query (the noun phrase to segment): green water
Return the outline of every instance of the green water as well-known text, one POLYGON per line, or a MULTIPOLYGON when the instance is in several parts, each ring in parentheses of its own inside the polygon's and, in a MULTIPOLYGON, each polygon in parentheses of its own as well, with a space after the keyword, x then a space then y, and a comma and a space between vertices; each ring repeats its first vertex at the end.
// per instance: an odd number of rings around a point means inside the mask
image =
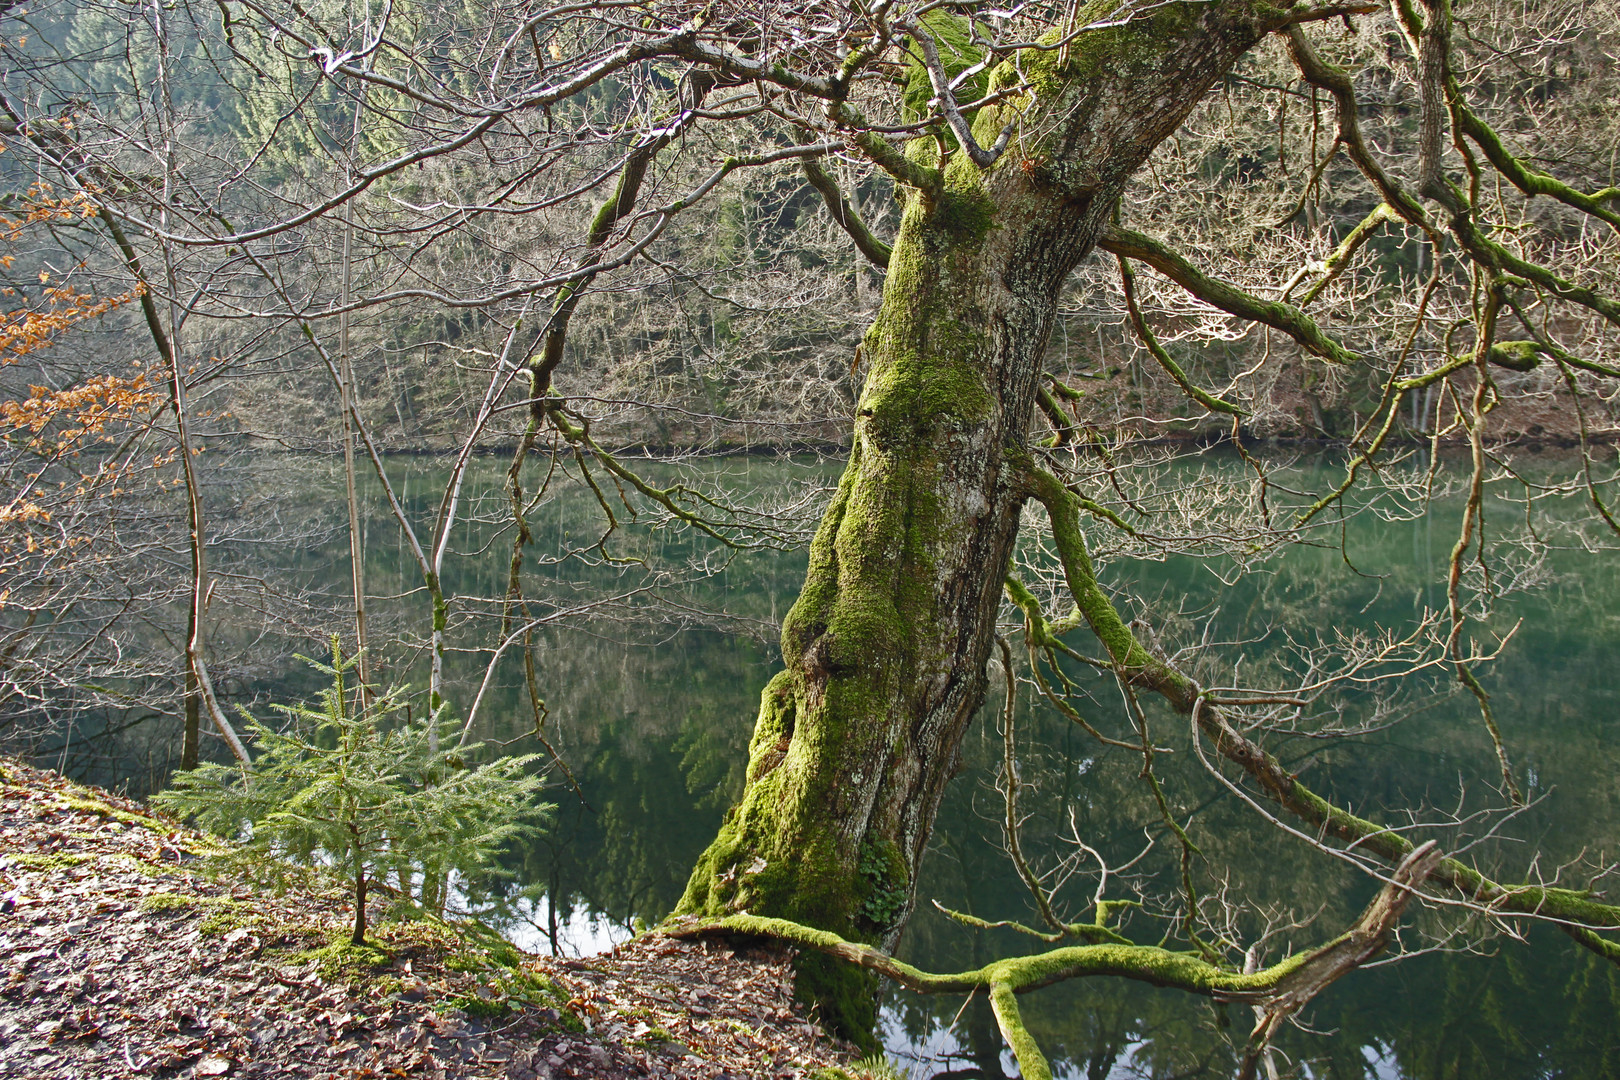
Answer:
MULTIPOLYGON (((525 587, 537 614, 562 614, 537 632, 535 653, 550 737, 568 763, 584 801, 557 782, 557 829, 513 859, 520 879, 545 883, 556 908, 555 928, 541 909, 525 940, 578 948, 594 916, 597 942, 637 920, 656 921, 679 897, 687 872, 739 788, 758 694, 774 668, 774 625, 791 605, 806 562, 802 546, 731 554, 680 529, 629 526, 595 550, 604 517, 592 496, 575 486, 534 506, 525 587), (613 604, 569 615, 606 595, 613 604)), ((1279 1040, 1278 1068, 1305 1059, 1313 1077, 1620 1077, 1620 976, 1550 929, 1533 929, 1527 943, 1476 934, 1451 941, 1452 948, 1358 972, 1330 989, 1279 1040)), ((1612 553, 1587 554, 1554 529, 1533 589, 1505 597, 1483 626, 1516 632, 1499 660, 1483 669, 1516 772, 1533 805, 1466 855, 1506 881, 1620 853, 1619 578, 1612 553)), ((1228 588, 1219 562, 1115 560, 1103 577, 1145 602, 1168 647, 1205 636, 1256 673, 1287 660, 1286 639, 1385 625, 1401 629, 1444 599, 1441 574, 1461 506, 1446 498, 1416 521, 1354 517, 1331 545, 1294 550, 1228 588)), ((1421 824, 1500 806, 1499 773, 1476 711, 1442 669, 1412 680, 1384 717, 1371 691, 1347 698, 1342 723, 1400 721, 1351 742, 1270 733, 1266 744, 1317 789, 1385 822, 1409 808, 1421 824)), ((1314 914, 1316 922, 1286 938, 1297 946, 1325 940, 1349 925, 1373 891, 1370 880, 1270 825, 1216 784, 1191 756, 1187 733, 1166 711, 1149 711, 1164 753, 1156 762, 1174 810, 1201 849, 1200 887, 1211 892, 1216 868, 1230 891, 1284 921, 1314 914)), ((1024 1016, 1063 1076, 1230 1076, 1231 1050, 1254 1021, 1245 1008, 1218 1009, 1184 995, 1110 980, 1050 988, 1023 1000, 1024 1016)), ((1021 706, 1026 846, 1039 866, 1063 855, 1069 826, 1117 867, 1154 842, 1135 870, 1172 908, 1177 852, 1141 779, 1141 755, 1100 746, 1048 709, 1021 706)), ((929 900, 988 919, 1033 919, 1029 901, 1000 848, 1000 737, 981 716, 942 809, 902 954, 925 969, 956 970, 1031 944, 1008 931, 970 931, 935 912, 929 900)), ((455 533, 444 580, 453 600, 449 698, 463 711, 484 681, 495 605, 505 586, 509 545, 500 461, 473 463, 464 525, 455 533)), ((998 1076, 1013 1072, 984 1002, 889 994, 884 1015, 886 1043, 917 1075, 998 1076)), ((368 490, 367 557, 375 640, 420 639, 428 608, 396 527, 368 490)), ((224 554, 227 565, 325 591, 338 606, 349 583, 345 538, 333 527, 291 551, 256 545, 224 554)), ((793 503, 836 478, 836 463, 731 458, 689 466, 690 478, 793 503)), ((489 680, 476 726, 479 738, 530 750, 533 718, 515 649, 489 680)), ((327 464, 266 458, 254 482, 268 492, 294 490, 310 519, 341 523, 341 480, 327 464)), ((408 513, 424 528, 438 505, 444 463, 402 458, 391 463, 408 513)), ((1075 670, 1091 718, 1112 735, 1127 735, 1117 689, 1094 672, 1075 670)), ((307 693, 308 682, 283 652, 263 667, 256 689, 307 693)), ((421 652, 391 647, 381 657, 385 676, 421 683, 421 652)), ((1081 873, 1060 897, 1079 918, 1096 880, 1081 873)), ((1320 487, 1335 466, 1302 464, 1293 479, 1320 487)), ((1127 929, 1155 941, 1164 924, 1138 915, 1127 929)), ((1512 507, 1491 505, 1493 527, 1511 526, 1512 507)), ((1456 830, 1423 830, 1454 851, 1456 830)), ((1261 924, 1246 916, 1234 928, 1252 939, 1261 924)), ((646 466, 667 483, 677 466, 646 466)), ((1569 499, 1552 516, 1577 513, 1569 499)))

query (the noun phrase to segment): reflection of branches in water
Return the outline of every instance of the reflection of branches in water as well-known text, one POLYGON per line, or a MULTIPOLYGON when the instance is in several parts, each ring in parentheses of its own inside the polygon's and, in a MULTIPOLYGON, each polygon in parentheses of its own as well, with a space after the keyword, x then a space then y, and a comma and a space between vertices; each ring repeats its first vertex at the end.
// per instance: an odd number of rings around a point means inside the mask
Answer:
MULTIPOLYGON (((1216 634, 1217 608, 1198 621, 1167 619, 1143 616, 1127 624, 1097 582, 1078 524, 1087 518, 1082 497, 1052 474, 1035 469, 1029 481, 1054 527, 1049 564, 1026 554, 1024 565, 1044 595, 1075 604, 1074 614, 1048 622, 1036 593, 1010 577, 1007 592, 1023 619, 1034 689, 1072 721, 1079 717, 1070 700, 1079 686, 1060 665, 1060 657, 1112 673, 1120 686, 1161 822, 1183 843, 1178 895, 1158 896, 1150 879, 1132 884, 1144 914, 1175 927, 1177 936, 1209 955, 1205 939, 1220 950, 1243 949, 1242 925, 1259 914, 1261 941, 1282 933, 1298 918, 1282 907, 1252 911, 1248 902, 1235 899, 1221 868, 1212 869, 1217 891, 1195 894, 1189 880, 1190 861, 1197 851, 1170 812, 1152 769, 1153 755, 1136 687, 1154 689, 1187 718, 1188 738, 1205 773, 1252 811, 1297 840, 1389 885, 1391 866, 1412 855, 1424 837, 1443 843, 1451 855, 1436 861, 1432 882, 1451 891, 1423 890, 1427 912, 1416 943, 1401 942, 1401 955, 1441 950, 1480 951, 1494 934, 1520 934, 1524 920, 1549 920, 1602 956, 1616 952, 1608 938, 1594 931, 1620 925, 1620 912, 1560 883, 1581 871, 1607 874, 1612 868, 1578 859, 1545 874, 1534 859, 1527 875, 1536 885, 1498 885, 1469 863, 1513 841, 1511 826, 1546 796, 1526 801, 1505 789, 1506 804, 1469 808, 1466 789, 1450 812, 1420 804, 1395 813, 1408 823, 1384 826, 1352 816, 1309 791, 1253 741, 1262 731, 1336 741, 1379 729, 1425 708, 1427 701, 1400 699, 1444 672, 1494 661, 1513 636, 1514 627, 1487 649, 1457 641, 1455 600, 1450 613, 1420 609, 1408 628, 1355 631, 1333 628, 1306 636, 1286 625, 1254 635, 1216 634), (1054 633, 1089 625, 1108 652, 1108 661, 1085 657, 1054 633), (1245 775, 1234 781, 1206 754, 1206 740, 1245 775), (1215 656, 1225 649, 1239 654, 1223 678, 1215 656), (1262 665, 1243 662, 1262 643, 1269 654, 1262 665), (1180 672, 1182 663, 1198 671, 1198 683, 1180 672)), ((1009 843, 1039 910, 1050 909, 1056 863, 1044 873, 1029 863, 1021 843, 1009 843)), ((1284 1013, 1268 1010, 1261 1018, 1247 1056, 1250 1067, 1265 1053, 1284 1013)), ((1477 511, 1484 485, 1478 467, 1472 472, 1467 495, 1477 511)), ((1117 743, 1086 720, 1079 724, 1104 748, 1117 743)), ((1007 763, 1002 774, 1018 782, 1007 790, 1026 785, 1007 763)), ((1025 823, 1025 816, 1008 812, 1008 829, 1025 823)), ((1093 515, 1100 533, 1112 524, 1093 515)), ((1138 543, 1139 528, 1121 544, 1138 543)))
POLYGON ((1015 995, 1072 979, 1102 976, 1120 977, 1178 989, 1222 1001, 1254 1003, 1265 1011, 1250 1039, 1250 1054, 1262 1053, 1282 1021, 1304 1007, 1328 985, 1384 950, 1411 896, 1441 855, 1432 840, 1408 855, 1352 928, 1327 944, 1264 969, 1237 973, 1187 954, 1117 941, 1065 947, 1032 956, 1000 959, 972 971, 933 975, 870 947, 786 920, 740 915, 710 920, 690 916, 667 922, 661 932, 680 937, 733 932, 765 936, 816 949, 874 971, 910 989, 928 994, 986 990, 1004 1039, 1013 1052, 1024 1077, 1050 1079, 1052 1073, 1046 1057, 1022 1019, 1015 995))

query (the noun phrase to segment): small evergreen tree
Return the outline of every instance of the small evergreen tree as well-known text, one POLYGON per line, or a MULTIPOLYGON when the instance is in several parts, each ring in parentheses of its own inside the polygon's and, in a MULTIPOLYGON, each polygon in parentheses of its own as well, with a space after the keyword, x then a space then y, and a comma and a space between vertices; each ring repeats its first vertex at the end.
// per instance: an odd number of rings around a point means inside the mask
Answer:
POLYGON ((528 771, 539 755, 504 757, 476 767, 467 766, 482 744, 458 745, 445 708, 420 723, 408 718, 403 688, 395 688, 364 705, 350 708, 345 680, 357 658, 344 659, 334 637, 330 665, 301 657, 332 680, 314 705, 273 706, 287 721, 279 731, 242 710, 258 756, 250 774, 233 765, 209 764, 174 777, 172 787, 153 798, 156 804, 226 838, 246 838, 246 844, 283 860, 330 867, 352 881, 355 910, 353 944, 364 943, 368 886, 389 877, 440 881, 452 871, 472 885, 499 873, 494 859, 510 840, 539 831, 554 807, 535 800, 544 780, 528 771))

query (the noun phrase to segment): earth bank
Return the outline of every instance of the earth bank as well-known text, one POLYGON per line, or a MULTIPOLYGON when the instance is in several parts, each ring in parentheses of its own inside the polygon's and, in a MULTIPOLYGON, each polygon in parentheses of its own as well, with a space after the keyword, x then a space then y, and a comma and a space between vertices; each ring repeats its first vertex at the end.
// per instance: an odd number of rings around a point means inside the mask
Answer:
POLYGON ((127 1077, 447 1078, 522 1080, 570 1077, 838 1080, 862 1075, 849 1047, 827 1037, 793 1000, 790 953, 707 942, 678 942, 650 932, 604 956, 575 961, 530 956, 476 926, 436 921, 378 922, 368 949, 345 944, 353 916, 344 887, 306 876, 277 891, 256 883, 217 840, 183 828, 129 800, 0 758, 0 1075, 52 1080, 127 1077))

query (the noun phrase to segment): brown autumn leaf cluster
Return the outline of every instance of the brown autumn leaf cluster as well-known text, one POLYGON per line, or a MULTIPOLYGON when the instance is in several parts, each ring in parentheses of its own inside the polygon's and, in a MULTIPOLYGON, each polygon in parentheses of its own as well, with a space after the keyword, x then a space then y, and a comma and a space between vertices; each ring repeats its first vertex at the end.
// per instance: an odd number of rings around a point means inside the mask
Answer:
POLYGON ((849 1048, 833 1043, 793 1003, 789 954, 644 936, 609 955, 571 962, 529 957, 516 969, 480 962, 478 948, 437 925, 384 923, 377 927, 378 952, 363 963, 327 944, 341 939, 350 920, 343 889, 312 880, 275 896, 231 872, 216 842, 151 814, 137 804, 10 760, 0 761, 0 1075, 55 1080, 126 1077, 449 1078, 796 1078, 849 1061, 849 1048))

